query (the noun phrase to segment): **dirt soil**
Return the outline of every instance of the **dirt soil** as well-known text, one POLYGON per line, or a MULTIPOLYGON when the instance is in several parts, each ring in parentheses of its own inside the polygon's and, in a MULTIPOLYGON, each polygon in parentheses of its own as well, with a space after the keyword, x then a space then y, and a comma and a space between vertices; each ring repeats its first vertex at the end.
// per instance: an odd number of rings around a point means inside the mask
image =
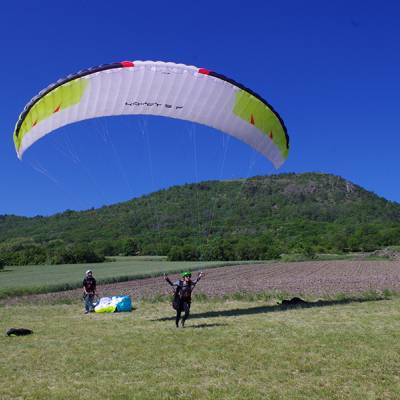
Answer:
MULTIPOLYGON (((201 293, 211 296, 218 296, 238 292, 270 292, 275 291, 282 292, 292 295, 306 295, 319 296, 334 295, 339 293, 354 294, 371 290, 381 290, 388 289, 400 292, 400 261, 367 261, 361 260, 359 261, 324 261, 260 264, 222 267, 206 270, 204 276, 195 289, 195 293, 201 293)), ((98 286, 98 293, 100 297, 116 295, 131 295, 134 300, 172 293, 171 288, 162 277, 156 277, 98 286)), ((82 289, 68 291, 3 299, 2 304, 14 304, 27 301, 35 303, 79 299, 82 294, 82 289)), ((171 275, 170 280, 175 281, 179 275, 171 275)))

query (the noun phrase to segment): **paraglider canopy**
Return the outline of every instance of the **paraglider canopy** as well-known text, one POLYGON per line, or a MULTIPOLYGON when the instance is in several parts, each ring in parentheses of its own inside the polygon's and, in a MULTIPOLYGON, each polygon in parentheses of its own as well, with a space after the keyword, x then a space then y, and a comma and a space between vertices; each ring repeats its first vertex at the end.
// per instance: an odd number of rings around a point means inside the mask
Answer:
POLYGON ((277 169, 288 157, 289 139, 284 123, 276 111, 263 98, 244 86, 218 73, 202 68, 169 62, 139 61, 125 61, 100 66, 81 71, 58 81, 42 91, 26 105, 17 122, 14 133, 14 141, 18 157, 21 158, 25 150, 42 137, 60 127, 82 120, 104 116, 137 114, 162 116, 192 121, 218 129, 246 143, 269 159, 277 169))

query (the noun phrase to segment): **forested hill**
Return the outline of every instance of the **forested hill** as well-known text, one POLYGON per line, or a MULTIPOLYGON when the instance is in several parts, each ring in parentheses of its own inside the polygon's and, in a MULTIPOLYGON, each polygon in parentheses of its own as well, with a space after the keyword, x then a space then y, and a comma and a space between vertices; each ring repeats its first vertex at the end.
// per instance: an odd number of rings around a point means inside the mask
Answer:
POLYGON ((210 181, 173 187, 122 203, 81 212, 67 211, 48 217, 34 217, 0 216, 0 251, 9 257, 10 251, 17 253, 29 249, 34 253, 39 247, 47 258, 63 250, 79 247, 89 248, 99 254, 111 255, 122 254, 167 254, 183 252, 194 253, 183 258, 227 258, 233 259, 273 257, 282 252, 293 252, 303 248, 311 248, 320 252, 370 250, 387 245, 400 244, 400 205, 386 200, 342 178, 328 174, 307 173, 261 176, 242 180, 222 181, 210 181))

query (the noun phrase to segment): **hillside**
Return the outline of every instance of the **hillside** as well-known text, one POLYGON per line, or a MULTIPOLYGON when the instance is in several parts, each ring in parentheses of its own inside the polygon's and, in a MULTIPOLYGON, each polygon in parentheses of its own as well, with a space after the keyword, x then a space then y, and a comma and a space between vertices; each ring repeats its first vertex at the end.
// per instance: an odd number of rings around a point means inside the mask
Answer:
POLYGON ((365 251, 400 243, 400 205, 386 200, 342 178, 328 174, 304 173, 253 177, 245 180, 225 181, 210 181, 173 187, 126 202, 91 210, 77 212, 69 210, 49 217, 36 217, 0 216, 0 251, 8 257, 11 251, 18 253, 29 248, 34 254, 40 247, 42 256, 83 245, 99 253, 107 255, 126 254, 166 254, 176 252, 188 252, 184 258, 231 259, 272 258, 282 252, 290 252, 312 248, 312 251, 365 251))

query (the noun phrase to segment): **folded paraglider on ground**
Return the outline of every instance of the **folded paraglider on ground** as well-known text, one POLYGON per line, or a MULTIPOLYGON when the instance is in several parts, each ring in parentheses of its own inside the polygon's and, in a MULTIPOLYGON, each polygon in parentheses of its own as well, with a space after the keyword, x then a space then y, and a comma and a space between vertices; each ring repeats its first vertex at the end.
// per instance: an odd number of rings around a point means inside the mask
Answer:
POLYGON ((132 302, 130 296, 114 296, 110 297, 105 297, 101 298, 95 306, 93 310, 97 313, 103 313, 124 312, 128 312, 132 311, 132 302))

